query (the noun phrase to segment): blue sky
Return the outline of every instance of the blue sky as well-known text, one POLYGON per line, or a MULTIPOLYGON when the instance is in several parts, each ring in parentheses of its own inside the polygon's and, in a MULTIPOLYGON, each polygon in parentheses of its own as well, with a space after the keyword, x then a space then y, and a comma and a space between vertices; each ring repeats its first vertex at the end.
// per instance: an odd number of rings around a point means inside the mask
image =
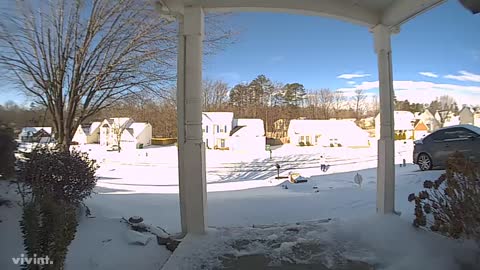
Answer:
MULTIPOLYGON (((240 30, 236 43, 213 55, 209 55, 205 60, 204 77, 224 80, 231 86, 241 82, 250 81, 258 75, 263 74, 275 81, 284 83, 297 82, 304 84, 308 91, 323 88, 340 89, 348 93, 358 88, 363 89, 372 95, 377 93, 377 71, 376 56, 373 49, 373 37, 367 28, 336 20, 319 17, 271 13, 234 13, 229 22, 234 28, 240 30)), ((473 15, 456 1, 451 1, 418 17, 402 26, 400 33, 392 37, 394 82, 397 98, 418 102, 428 102, 437 96, 448 94, 455 97, 459 104, 480 104, 480 15, 473 15)), ((6 92, 0 85, 0 104, 11 99, 22 102, 26 99, 16 95, 14 90, 6 92)))
MULTIPOLYGON (((251 80, 259 74, 263 74, 275 81, 286 83, 297 82, 304 84, 307 89, 331 88, 349 91, 355 88, 361 88, 372 94, 376 92, 377 71, 376 56, 373 49, 373 37, 367 28, 332 19, 288 14, 262 13, 234 13, 231 24, 240 28, 241 32, 236 43, 206 60, 204 77, 224 80, 232 86, 240 82, 251 80), (344 74, 348 78, 348 74, 356 74, 357 78, 348 79, 336 78, 344 74)), ((448 94, 457 98, 459 103, 480 103, 480 15, 473 15, 462 7, 457 1, 448 1, 447 3, 418 17, 402 26, 400 33, 392 37, 394 79, 397 97, 406 98, 413 101, 424 102, 442 94, 448 94)))

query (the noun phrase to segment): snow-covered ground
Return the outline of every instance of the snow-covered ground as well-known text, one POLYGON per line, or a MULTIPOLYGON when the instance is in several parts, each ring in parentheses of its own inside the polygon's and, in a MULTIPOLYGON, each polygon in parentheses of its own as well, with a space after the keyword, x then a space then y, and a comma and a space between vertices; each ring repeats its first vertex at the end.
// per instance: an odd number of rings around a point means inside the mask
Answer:
MULTIPOLYGON (((348 228, 349 224, 358 224, 357 220, 374 215, 376 206, 376 147, 355 149, 341 148, 296 147, 286 145, 273 150, 271 160, 267 151, 255 154, 207 150, 208 225, 217 227, 248 226, 263 224, 288 223, 329 218, 335 218, 335 228, 348 228), (286 183, 275 179, 277 162, 281 167, 280 172, 284 176, 291 172, 297 172, 310 179, 307 183, 297 184, 286 183), (330 168, 326 173, 320 172, 320 154, 325 154, 330 168), (361 188, 352 181, 356 172, 363 176, 363 183, 361 188)), ((95 218, 82 218, 76 237, 71 246, 67 261, 67 270, 86 269, 159 269, 171 254, 162 246, 158 246, 155 241, 151 241, 145 246, 128 246, 125 241, 126 225, 120 222, 120 217, 141 216, 148 222, 174 233, 180 231, 180 219, 178 191, 177 150, 175 146, 155 147, 120 153, 103 151, 94 146, 82 146, 81 150, 89 152, 91 157, 97 159, 101 166, 98 172, 99 179, 95 195, 86 201, 95 218)), ((413 205, 406 200, 409 193, 420 191, 424 180, 437 178, 443 171, 420 172, 417 166, 411 165, 404 167, 396 166, 396 207, 402 214, 398 226, 393 226, 391 221, 376 231, 369 227, 370 219, 361 223, 365 229, 360 236, 381 240, 390 256, 398 252, 402 258, 412 253, 404 241, 395 249, 388 249, 388 243, 402 240, 402 234, 411 229, 409 225, 413 216, 413 205), (394 234, 387 236, 387 227, 392 227, 394 234)), ((22 245, 18 222, 21 212, 19 207, 14 205, 10 208, 0 207, 0 230, 2 237, 0 244, 0 269, 16 269, 11 263, 11 258, 22 254, 22 245), (9 234, 4 236, 7 228, 9 234)), ((411 163, 412 143, 396 142, 396 163, 401 164, 405 158, 407 165, 411 163)), ((428 268, 429 256, 416 256, 423 268, 414 267, 409 269, 442 269, 433 264, 428 268)), ((12 191, 5 196, 6 184, 0 184, 0 196, 15 199, 12 191)), ((345 236, 347 231, 336 230, 331 231, 345 236)), ((396 267, 384 269, 408 269, 396 267)), ((401 262, 396 266, 407 266, 401 262)), ((427 251, 419 254, 430 255, 427 251)))

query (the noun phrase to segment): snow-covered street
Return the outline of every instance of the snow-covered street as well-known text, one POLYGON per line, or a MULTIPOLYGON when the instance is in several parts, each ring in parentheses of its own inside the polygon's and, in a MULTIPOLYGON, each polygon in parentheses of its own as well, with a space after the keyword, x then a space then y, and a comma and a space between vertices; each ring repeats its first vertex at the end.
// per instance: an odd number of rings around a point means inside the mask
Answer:
MULTIPOLYGON (((351 220, 364 219, 375 214, 376 204, 376 147, 356 149, 342 148, 293 147, 288 145, 273 150, 271 160, 266 152, 260 155, 236 154, 226 151, 207 151, 208 225, 214 227, 250 226, 266 224, 284 224, 329 218, 335 219, 338 224, 348 225, 351 220), (280 175, 286 175, 290 172, 297 172, 309 179, 307 183, 295 184, 276 179, 276 163, 281 164, 280 175), (330 169, 325 173, 320 170, 319 157, 321 153, 326 154, 330 169), (352 181, 358 172, 364 178, 361 187, 352 181)), ((90 218, 82 217, 76 237, 71 246, 67 262, 67 270, 86 269, 159 269, 170 256, 170 252, 158 245, 154 239, 145 246, 130 246, 123 240, 127 227, 119 221, 123 217, 142 216, 147 223, 159 226, 172 233, 180 232, 180 212, 179 208, 176 146, 141 149, 134 152, 111 152, 89 151, 91 157, 100 161, 99 178, 95 195, 86 201, 94 217, 90 218)), ((420 191, 424 180, 437 178, 443 171, 420 172, 415 165, 400 166, 404 159, 411 164, 411 143, 398 142, 397 148, 396 187, 396 209, 402 213, 400 218, 407 227, 413 216, 413 205, 406 200, 409 193, 420 191)), ((10 208, 0 207, 0 230, 12 232, 0 241, 0 269, 16 269, 10 259, 22 253, 22 242, 18 222, 22 211, 16 204, 10 208)), ((3 183, 1 187, 3 198, 15 199, 14 188, 3 183)))

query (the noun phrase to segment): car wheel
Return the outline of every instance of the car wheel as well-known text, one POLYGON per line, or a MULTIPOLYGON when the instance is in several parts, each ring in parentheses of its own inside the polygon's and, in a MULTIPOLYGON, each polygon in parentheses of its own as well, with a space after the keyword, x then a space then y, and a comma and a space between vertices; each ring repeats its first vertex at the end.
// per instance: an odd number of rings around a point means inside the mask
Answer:
POLYGON ((419 167, 422 171, 431 170, 433 166, 431 158, 426 154, 423 153, 419 155, 418 159, 418 163, 419 167))

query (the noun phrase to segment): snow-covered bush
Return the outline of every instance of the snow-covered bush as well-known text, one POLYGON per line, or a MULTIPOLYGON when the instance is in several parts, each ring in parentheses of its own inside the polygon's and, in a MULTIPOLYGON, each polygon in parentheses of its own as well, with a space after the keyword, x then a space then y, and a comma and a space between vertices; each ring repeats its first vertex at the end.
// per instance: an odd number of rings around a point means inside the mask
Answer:
POLYGON ((305 144, 302 140, 300 143, 299 141, 299 146, 305 146, 305 144))
POLYGON ((13 137, 13 130, 6 126, 0 125, 0 179, 9 177, 14 175, 15 171, 15 159, 14 152, 16 148, 16 143, 13 137))
POLYGON ((35 197, 52 196, 54 200, 63 201, 69 204, 76 205, 80 204, 84 199, 90 196, 97 180, 95 173, 98 167, 95 160, 88 159, 88 154, 75 151, 70 152, 58 151, 45 148, 40 148, 35 150, 27 155, 27 160, 20 165, 20 170, 18 178, 22 183, 28 187, 29 193, 35 197))
POLYGON ((428 180, 424 182, 424 190, 420 192, 416 195, 412 193, 408 198, 409 202, 415 201, 415 213, 414 226, 431 229, 430 230, 455 239, 460 238, 471 239, 480 244, 480 172, 479 165, 468 160, 460 153, 456 153, 449 158, 447 164, 446 173, 442 174, 437 180, 433 181, 428 180))

